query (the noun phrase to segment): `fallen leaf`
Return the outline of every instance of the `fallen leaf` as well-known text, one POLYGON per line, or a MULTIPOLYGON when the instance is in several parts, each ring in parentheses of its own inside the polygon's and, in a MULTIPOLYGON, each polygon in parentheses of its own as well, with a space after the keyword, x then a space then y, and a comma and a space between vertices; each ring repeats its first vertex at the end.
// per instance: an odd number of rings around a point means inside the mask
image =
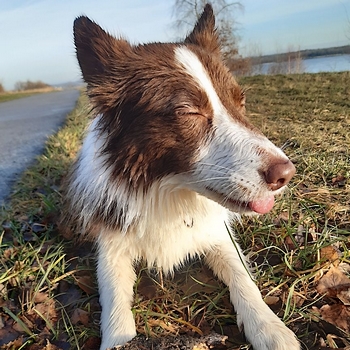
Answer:
POLYGON ((317 287, 317 292, 320 294, 326 294, 331 297, 337 297, 343 301, 342 299, 346 300, 349 298, 350 290, 350 280, 337 266, 332 266, 328 272, 319 280, 317 287))
MULTIPOLYGON (((1 347, 8 344, 9 343, 15 341, 19 335, 19 333, 14 329, 13 329, 12 325, 7 325, 9 326, 3 327, 0 331, 0 345, 1 347)), ((7 349, 10 349, 8 346, 7 349)))
POLYGON ((63 305, 67 305, 76 303, 76 301, 80 299, 82 295, 81 289, 79 288, 74 284, 72 284, 64 280, 59 281, 58 292, 58 296, 56 297, 57 301, 63 305))
POLYGON ((45 341, 47 341, 47 345, 42 349, 45 350, 62 350, 61 348, 49 342, 51 341, 47 340, 45 341))
POLYGON ((25 326, 26 326, 24 322, 23 321, 22 319, 23 325, 20 323, 14 322, 13 326, 12 327, 16 332, 21 333, 25 333, 26 329, 25 326))
POLYGON ((340 304, 328 305, 329 304, 322 306, 319 310, 321 317, 326 321, 344 330, 345 332, 349 333, 350 331, 350 308, 346 306, 340 304))
POLYGON ((97 293, 96 285, 95 280, 92 274, 85 274, 87 275, 75 276, 76 283, 79 287, 81 289, 88 295, 91 295, 97 293))
POLYGON ((345 286, 347 287, 343 286, 345 290, 339 290, 337 294, 338 299, 345 305, 350 306, 350 285, 345 286))
POLYGON ((1 347, 4 349, 16 349, 20 348, 23 344, 23 336, 21 336, 16 339, 5 344, 6 348, 1 347))
POLYGON ((72 316, 71 317, 71 321, 73 325, 80 323, 86 326, 89 324, 89 312, 79 308, 76 308, 73 312, 72 316))
POLYGON ((36 304, 32 309, 30 309, 27 313, 33 323, 39 324, 44 321, 48 320, 51 324, 55 324, 58 318, 58 317, 54 299, 48 299, 44 302, 36 304))
POLYGON ((265 303, 268 305, 274 305, 279 302, 280 298, 276 296, 266 296, 264 299, 265 303))
POLYGON ((34 294, 34 298, 33 299, 34 303, 41 303, 47 300, 48 300, 48 293, 44 292, 38 292, 34 294))
POLYGON ((327 246, 320 249, 320 256, 321 262, 331 262, 333 265, 338 266, 339 264, 339 255, 337 250, 332 246, 327 246))

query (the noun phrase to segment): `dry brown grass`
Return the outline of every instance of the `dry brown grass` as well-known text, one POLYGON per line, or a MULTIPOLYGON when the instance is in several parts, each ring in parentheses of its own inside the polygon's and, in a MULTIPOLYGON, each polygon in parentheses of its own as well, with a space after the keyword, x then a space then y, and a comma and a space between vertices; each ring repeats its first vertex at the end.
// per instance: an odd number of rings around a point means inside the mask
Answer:
MULTIPOLYGON (((342 305, 337 297, 320 295, 317 290, 319 281, 336 261, 336 266, 349 266, 350 260, 350 115, 349 88, 350 72, 343 73, 276 76, 261 76, 242 78, 240 82, 249 88, 247 108, 251 118, 277 145, 282 146, 296 164, 297 172, 288 192, 279 200, 273 212, 257 219, 244 219, 244 223, 235 227, 243 249, 249 254, 257 276, 257 282, 267 303, 296 333, 306 348, 315 349, 350 346, 350 338, 335 324, 326 322, 320 312, 322 306, 342 305)), ((21 346, 32 344, 43 347, 47 338, 59 348, 92 349, 97 347, 99 330, 99 308, 94 276, 94 262, 90 247, 76 247, 59 236, 55 224, 60 202, 59 181, 77 152, 86 120, 87 106, 84 99, 68 120, 67 126, 49 141, 45 154, 40 157, 37 165, 26 172, 17 186, 9 207, 2 211, 3 232, 0 238, 0 305, 2 309, 0 317, 4 324, 3 331, 15 330, 18 340, 22 335, 21 346), (48 293, 41 300, 37 298, 38 293, 48 293), (33 315, 34 309, 48 312, 33 315)), ((206 333, 213 329, 229 336, 228 346, 232 349, 248 348, 235 323, 236 317, 229 300, 227 288, 215 279, 199 261, 185 266, 173 279, 163 278, 155 272, 149 273, 139 267, 139 277, 135 290, 134 313, 139 333, 154 337, 173 335, 206 333)), ((2 338, 0 328, 0 344, 10 344, 2 338)))

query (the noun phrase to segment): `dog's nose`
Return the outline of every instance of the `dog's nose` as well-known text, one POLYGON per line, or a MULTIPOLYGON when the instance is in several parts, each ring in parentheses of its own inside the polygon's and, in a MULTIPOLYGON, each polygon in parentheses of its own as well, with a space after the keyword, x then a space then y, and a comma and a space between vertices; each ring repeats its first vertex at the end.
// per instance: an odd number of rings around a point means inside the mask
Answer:
POLYGON ((275 191, 279 189, 288 183, 294 175, 296 171, 294 164, 289 160, 288 161, 280 162, 272 164, 267 170, 264 174, 266 182, 271 190, 275 191))

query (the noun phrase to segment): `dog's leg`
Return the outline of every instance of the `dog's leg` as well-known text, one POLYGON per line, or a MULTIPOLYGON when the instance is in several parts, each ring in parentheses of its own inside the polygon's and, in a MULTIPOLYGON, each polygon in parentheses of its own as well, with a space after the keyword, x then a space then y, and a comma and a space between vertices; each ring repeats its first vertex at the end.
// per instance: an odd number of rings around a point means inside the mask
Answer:
POLYGON ((97 274, 102 311, 101 316, 101 325, 102 339, 101 350, 106 350, 106 348, 111 348, 117 345, 121 345, 132 339, 136 335, 135 322, 131 310, 133 299, 133 288, 136 278, 133 266, 133 260, 129 253, 122 249, 119 235, 115 232, 115 237, 110 236, 106 237, 99 237, 98 244, 98 259, 97 274))
POLYGON ((237 313, 237 321, 239 326, 243 325, 245 334, 248 340, 253 346, 255 350, 299 350, 300 346, 293 332, 287 328, 284 324, 263 301, 259 290, 253 281, 247 269, 244 256, 239 249, 238 244, 234 245, 230 240, 219 243, 210 251, 206 255, 205 259, 207 263, 218 277, 229 287, 231 300, 237 313))

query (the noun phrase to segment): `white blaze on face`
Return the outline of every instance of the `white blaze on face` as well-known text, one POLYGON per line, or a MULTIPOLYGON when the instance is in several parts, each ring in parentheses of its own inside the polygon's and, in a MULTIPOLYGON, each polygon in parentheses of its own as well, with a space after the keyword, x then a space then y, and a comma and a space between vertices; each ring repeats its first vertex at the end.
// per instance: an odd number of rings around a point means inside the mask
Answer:
POLYGON ((268 190, 260 170, 263 166, 264 159, 257 151, 262 149, 271 156, 280 157, 287 159, 283 152, 262 135, 254 132, 237 121, 230 115, 220 99, 204 66, 196 55, 185 46, 175 48, 175 58, 186 73, 190 75, 201 89, 206 93, 213 109, 213 125, 215 132, 214 137, 200 150, 198 159, 194 167, 194 176, 187 182, 192 189, 222 203, 236 201, 248 203, 265 199, 271 203, 271 191, 268 190), (216 193, 222 194, 222 198, 217 198, 216 193), (211 193, 210 188, 215 194, 211 193))
POLYGON ((215 115, 219 115, 225 113, 225 109, 220 100, 213 86, 208 74, 205 69, 203 65, 198 58, 192 51, 185 47, 177 47, 175 50, 175 59, 184 67, 186 72, 195 80, 199 87, 203 89, 207 95, 209 100, 211 104, 215 115))

